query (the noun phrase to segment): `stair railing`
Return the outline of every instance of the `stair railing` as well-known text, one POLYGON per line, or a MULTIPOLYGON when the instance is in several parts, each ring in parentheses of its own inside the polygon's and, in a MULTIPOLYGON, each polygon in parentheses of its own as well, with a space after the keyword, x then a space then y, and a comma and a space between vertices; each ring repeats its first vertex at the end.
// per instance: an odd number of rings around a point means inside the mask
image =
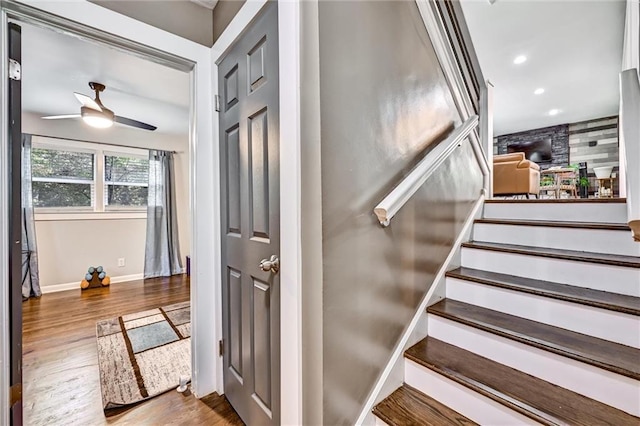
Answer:
POLYGON ((624 162, 623 166, 626 176, 623 176, 626 190, 627 210, 628 223, 633 232, 635 240, 640 241, 640 80, 637 68, 631 68, 620 73, 620 106, 619 129, 620 161, 624 162))
POLYGON ((637 0, 627 0, 625 22, 623 47, 622 70, 620 77, 619 141, 620 165, 619 169, 620 197, 626 197, 627 203, 627 221, 633 232, 635 240, 640 242, 640 87, 640 77, 638 73, 640 69, 640 5, 637 0))
MULTIPOLYGON (((385 227, 389 225, 391 220, 407 201, 411 198, 433 173, 463 142, 478 126, 479 120, 477 115, 473 115, 457 128, 442 142, 429 152, 425 156, 394 188, 373 210, 381 225, 385 227)), ((477 139, 469 137, 484 177, 489 175, 489 169, 487 161, 477 139)))

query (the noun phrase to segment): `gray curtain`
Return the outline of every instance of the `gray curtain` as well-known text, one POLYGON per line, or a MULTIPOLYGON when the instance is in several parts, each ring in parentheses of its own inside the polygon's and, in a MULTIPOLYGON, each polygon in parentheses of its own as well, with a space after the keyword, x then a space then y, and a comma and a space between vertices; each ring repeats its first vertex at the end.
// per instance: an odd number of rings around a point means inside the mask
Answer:
POLYGON ((171 152, 151 150, 149 157, 149 185, 147 223, 144 276, 146 278, 170 276, 183 272, 179 248, 175 196, 174 169, 173 155, 171 152))
POLYGON ((32 138, 30 134, 23 134, 22 137, 22 249, 22 294, 24 299, 31 297, 41 297, 41 292, 39 278, 38 260, 37 251, 37 244, 35 228, 32 189, 31 150, 32 138))

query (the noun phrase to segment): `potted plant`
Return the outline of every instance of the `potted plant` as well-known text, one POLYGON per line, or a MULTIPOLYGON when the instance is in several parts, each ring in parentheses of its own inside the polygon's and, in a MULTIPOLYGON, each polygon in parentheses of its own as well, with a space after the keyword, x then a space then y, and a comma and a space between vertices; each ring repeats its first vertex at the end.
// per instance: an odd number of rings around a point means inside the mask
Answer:
POLYGON ((590 184, 588 178, 584 177, 579 177, 580 164, 570 164, 568 167, 573 169, 576 177, 576 189, 581 199, 582 198, 588 198, 588 191, 590 184))
POLYGON ((588 198, 588 191, 590 184, 589 179, 585 177, 581 177, 578 181, 578 191, 580 195, 581 198, 588 198))
POLYGON ((548 175, 544 175, 541 179, 540 185, 542 186, 540 187, 551 186, 555 184, 555 180, 553 176, 548 175))

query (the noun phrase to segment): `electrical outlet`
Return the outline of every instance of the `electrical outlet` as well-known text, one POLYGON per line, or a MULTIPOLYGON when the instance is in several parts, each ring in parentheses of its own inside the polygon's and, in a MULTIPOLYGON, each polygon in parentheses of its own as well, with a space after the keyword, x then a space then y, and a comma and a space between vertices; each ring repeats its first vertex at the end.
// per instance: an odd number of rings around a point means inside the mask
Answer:
POLYGON ((118 267, 124 267, 125 265, 125 258, 118 258, 118 267))

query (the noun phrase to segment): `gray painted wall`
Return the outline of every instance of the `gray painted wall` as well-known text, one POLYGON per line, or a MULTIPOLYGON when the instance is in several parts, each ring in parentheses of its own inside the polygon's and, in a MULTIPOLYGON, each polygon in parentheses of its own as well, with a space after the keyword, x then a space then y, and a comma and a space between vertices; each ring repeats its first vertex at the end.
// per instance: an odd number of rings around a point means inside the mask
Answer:
MULTIPOLYGON (((469 143, 462 145, 398 214, 389 228, 381 228, 372 212, 373 208, 398 182, 435 142, 442 139, 461 122, 415 3, 391 1, 367 2, 332 1, 319 3, 320 129, 322 232, 322 349, 323 424, 353 424, 373 386, 448 253, 482 187, 482 176, 469 143)), ((303 281, 303 290, 310 284, 303 281)))
POLYGON ((246 0, 218 0, 218 1, 213 11, 213 43, 217 40, 244 4, 246 0))
POLYGON ((88 0, 91 2, 140 21, 209 47, 213 45, 213 11, 209 9, 186 0, 173 0, 169 1, 147 0, 143 1, 127 0, 88 0))

